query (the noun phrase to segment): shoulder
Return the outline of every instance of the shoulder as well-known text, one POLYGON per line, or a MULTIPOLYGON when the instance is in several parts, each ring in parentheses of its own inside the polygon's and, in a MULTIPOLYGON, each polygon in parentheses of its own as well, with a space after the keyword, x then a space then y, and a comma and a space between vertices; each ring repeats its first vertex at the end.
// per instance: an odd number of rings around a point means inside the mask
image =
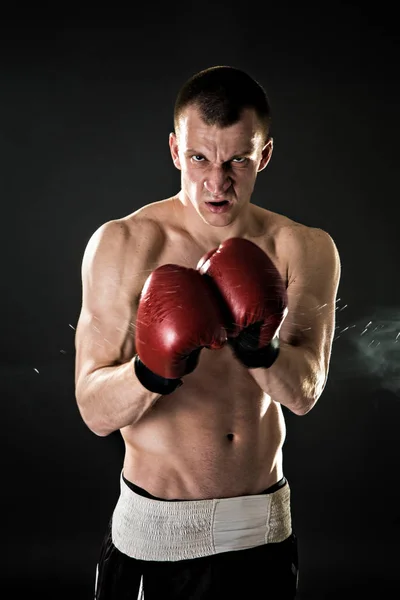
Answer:
POLYGON ((331 235, 325 230, 321 228, 309 226, 278 214, 274 214, 275 231, 274 234, 276 245, 282 249, 286 248, 292 252, 296 250, 301 253, 308 251, 321 251, 325 253, 332 253, 339 257, 337 246, 331 235))
POLYGON ((341 271, 341 264, 339 252, 335 242, 330 234, 322 228, 311 227, 298 223, 293 223, 282 228, 279 233, 279 245, 286 257, 287 265, 288 282, 293 281, 301 272, 309 278, 316 277, 323 281, 326 277, 338 282, 341 271))
POLYGON ((280 214, 266 211, 265 216, 267 227, 267 237, 272 240, 274 253, 290 281, 294 273, 302 269, 314 269, 318 270, 325 269, 329 272, 334 272, 337 277, 340 273, 340 258, 337 246, 332 236, 324 229, 307 225, 280 214))
POLYGON ((144 275, 155 263, 162 250, 164 243, 162 231, 156 222, 147 218, 134 218, 131 217, 107 221, 96 229, 89 239, 83 254, 81 269, 82 279, 87 283, 96 281, 100 282, 115 280, 126 286, 135 284, 136 280, 141 281, 144 275))
POLYGON ((156 252, 162 247, 165 234, 162 217, 160 218, 158 203, 154 203, 145 206, 134 212, 124 217, 107 221, 96 228, 90 236, 86 245, 84 255, 84 259, 94 255, 95 254, 103 256, 118 254, 122 252, 129 253, 131 257, 137 254, 147 254, 153 250, 156 252))
POLYGON ((272 240, 278 254, 282 255, 286 249, 292 253, 295 249, 299 252, 314 249, 324 250, 333 252, 338 255, 338 251, 335 243, 331 235, 326 231, 320 228, 310 226, 294 220, 284 215, 263 209, 262 209, 262 219, 265 224, 267 237, 272 240))

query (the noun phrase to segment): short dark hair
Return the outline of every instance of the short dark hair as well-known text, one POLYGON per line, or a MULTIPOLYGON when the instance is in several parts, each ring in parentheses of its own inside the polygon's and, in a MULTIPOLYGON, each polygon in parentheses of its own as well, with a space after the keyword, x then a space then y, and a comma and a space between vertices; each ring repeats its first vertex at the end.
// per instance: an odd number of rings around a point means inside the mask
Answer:
POLYGON ((270 104, 266 93, 262 86, 247 73, 237 68, 229 66, 215 66, 203 70, 195 74, 187 80, 178 93, 175 103, 174 112, 174 125, 177 130, 180 116, 189 105, 197 105, 202 118, 208 125, 216 125, 222 128, 235 124, 239 121, 243 110, 247 108, 254 109, 259 119, 267 140, 269 135, 271 116, 270 104))

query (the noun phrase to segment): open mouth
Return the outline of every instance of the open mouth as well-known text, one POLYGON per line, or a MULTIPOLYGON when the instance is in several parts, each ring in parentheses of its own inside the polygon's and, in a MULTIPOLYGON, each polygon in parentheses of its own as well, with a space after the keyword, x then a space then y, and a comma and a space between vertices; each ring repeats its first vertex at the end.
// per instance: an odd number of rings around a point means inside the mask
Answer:
POLYGON ((231 206, 231 202, 227 200, 223 200, 219 201, 216 201, 206 202, 206 206, 207 206, 210 212, 219 214, 224 213, 230 210, 231 206))

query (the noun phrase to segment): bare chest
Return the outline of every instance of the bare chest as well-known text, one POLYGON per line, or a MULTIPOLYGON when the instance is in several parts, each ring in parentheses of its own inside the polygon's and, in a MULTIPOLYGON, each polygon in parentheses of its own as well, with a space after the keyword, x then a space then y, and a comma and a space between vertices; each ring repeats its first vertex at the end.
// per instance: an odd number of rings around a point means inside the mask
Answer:
MULTIPOLYGON (((190 237, 173 232, 167 232, 162 250, 156 258, 148 261, 139 277, 138 288, 141 290, 148 276, 153 270, 162 265, 169 264, 174 264, 184 266, 188 268, 196 268, 199 261, 214 246, 205 245, 190 237)), ((269 257, 275 265, 284 281, 287 283, 287 262, 284 257, 284 253, 278 246, 274 237, 271 235, 270 237, 266 236, 255 238, 248 238, 260 247, 269 257)))

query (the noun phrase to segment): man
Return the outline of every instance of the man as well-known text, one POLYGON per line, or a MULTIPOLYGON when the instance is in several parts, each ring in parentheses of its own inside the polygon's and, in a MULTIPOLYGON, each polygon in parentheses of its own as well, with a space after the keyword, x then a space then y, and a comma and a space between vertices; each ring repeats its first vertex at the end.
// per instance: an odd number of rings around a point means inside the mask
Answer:
POLYGON ((84 253, 82 268, 83 293, 81 313, 76 333, 76 398, 84 422, 99 437, 120 430, 126 448, 121 478, 121 491, 101 550, 96 575, 96 600, 136 598, 140 587, 147 600, 155 598, 188 600, 235 597, 243 590, 246 598, 260 597, 294 599, 297 585, 297 549, 290 516, 290 489, 282 468, 282 448, 286 434, 282 405, 297 415, 306 415, 320 398, 327 380, 335 321, 335 302, 340 276, 340 261, 334 242, 325 231, 308 227, 250 203, 257 175, 267 166, 273 150, 268 99, 262 87, 244 71, 222 65, 199 72, 183 85, 175 103, 174 130, 169 139, 173 163, 181 172, 181 190, 175 196, 147 205, 127 217, 106 223, 93 234, 84 253))

